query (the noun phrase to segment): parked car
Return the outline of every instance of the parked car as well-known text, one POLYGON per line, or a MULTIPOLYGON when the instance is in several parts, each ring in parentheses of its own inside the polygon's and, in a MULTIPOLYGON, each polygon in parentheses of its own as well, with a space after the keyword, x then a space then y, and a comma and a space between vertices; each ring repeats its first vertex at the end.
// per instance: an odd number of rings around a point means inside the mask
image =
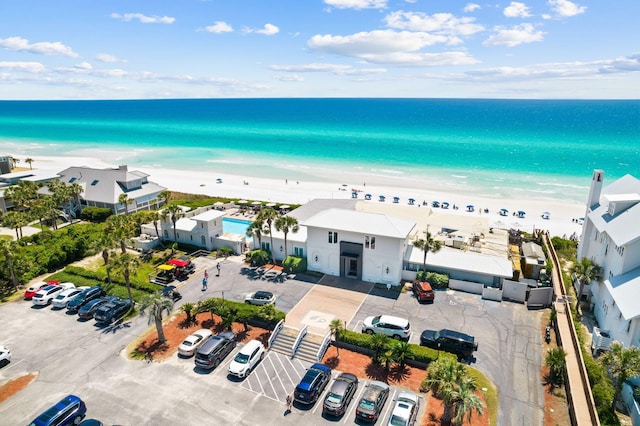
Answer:
POLYGON ((68 395, 49 409, 45 411, 32 421, 28 426, 45 426, 54 425, 59 426, 66 425, 79 424, 85 415, 86 413, 86 405, 80 398, 74 395, 68 395))
POLYGON ((358 385, 358 380, 355 375, 348 373, 341 373, 334 381, 329 390, 325 398, 323 405, 323 412, 335 416, 339 416, 343 415, 356 392, 358 385))
POLYGON ((44 306, 49 305, 59 292, 63 291, 63 288, 57 285, 50 285, 41 289, 32 297, 32 301, 33 305, 44 306))
POLYGON ((426 302, 433 303, 435 299, 435 293, 429 283, 422 281, 418 282, 413 282, 413 292, 419 302, 426 302))
POLYGON ((109 324, 121 318, 128 312, 131 310, 132 306, 131 300, 127 299, 112 302, 108 302, 97 309, 94 315, 94 319, 99 323, 109 324))
POLYGON ((60 309, 66 307, 66 304, 76 296, 89 287, 76 287, 64 290, 57 294, 57 296, 53 299, 52 306, 54 308, 60 309))
POLYGON ((258 305, 262 305, 271 304, 275 303, 276 297, 273 293, 265 291, 257 291, 246 295, 245 299, 245 303, 249 304, 258 305))
POLYGON ((9 364, 11 360, 11 353, 9 349, 1 345, 0 346, 0 366, 3 366, 9 364))
POLYGON ((211 330, 207 329, 201 329, 196 331, 190 335, 179 345, 178 350, 179 355, 186 357, 190 357, 194 355, 196 350, 213 334, 211 330))
POLYGON ((388 422, 388 426, 411 426, 415 423, 419 409, 419 396, 411 392, 403 391, 398 394, 396 402, 388 422))
POLYGON ((241 378, 245 378, 264 357, 266 350, 263 344, 257 340, 251 340, 238 352, 228 367, 228 374, 241 378))
POLYGON ((365 421, 373 423, 377 420, 387 400, 390 389, 386 383, 378 381, 372 381, 367 386, 360 400, 356 409, 356 418, 365 421))
POLYGON ((161 292, 163 296, 164 296, 174 301, 174 302, 180 300, 183 296, 177 291, 175 286, 170 285, 163 288, 161 292))
POLYGON ((94 315, 98 308, 109 302, 114 302, 119 300, 119 298, 115 296, 106 296, 91 300, 83 305, 78 311, 79 318, 86 319, 93 319, 94 315))
POLYGON ((73 299, 67 303, 67 310, 73 313, 77 312, 82 306, 91 300, 96 299, 105 295, 104 290, 98 286, 88 288, 79 294, 73 299))
POLYGON ((307 371, 304 376, 296 387, 294 393, 294 400, 305 405, 312 404, 317 400, 327 385, 331 377, 331 369, 326 365, 318 363, 314 363, 307 371))
POLYGON ((441 350, 452 353, 465 358, 472 356, 473 352, 477 350, 478 346, 473 336, 452 330, 446 329, 442 329, 438 331, 432 330, 424 330, 420 337, 420 344, 431 348, 441 350))
POLYGON ((74 283, 70 282, 65 282, 57 284, 58 285, 65 290, 72 289, 72 288, 76 288, 76 286, 74 283))
POLYGON ((58 285, 59 283, 58 281, 50 280, 49 281, 36 283, 30 286, 25 290, 24 297, 25 300, 31 300, 34 295, 41 289, 47 286, 52 285, 58 285))
POLYGON ((195 366, 206 369, 212 369, 217 367, 224 359, 236 346, 235 334, 231 332, 223 332, 218 335, 210 337, 196 352, 195 359, 195 366))
POLYGON ((382 315, 380 316, 373 316, 365 318, 363 322, 362 333, 373 334, 384 334, 395 339, 408 341, 411 333, 409 320, 389 315, 382 315))

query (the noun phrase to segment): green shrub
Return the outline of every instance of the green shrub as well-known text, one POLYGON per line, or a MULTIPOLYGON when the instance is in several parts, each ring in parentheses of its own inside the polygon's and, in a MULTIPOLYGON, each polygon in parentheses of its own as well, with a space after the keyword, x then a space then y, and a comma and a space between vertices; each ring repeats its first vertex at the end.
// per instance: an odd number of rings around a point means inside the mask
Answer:
POLYGON ((449 277, 447 274, 434 272, 430 271, 419 271, 417 274, 417 280, 421 281, 425 281, 429 283, 434 289, 438 289, 447 288, 449 283, 449 277))
POLYGON ((303 258, 295 256, 287 256, 282 263, 283 268, 285 272, 292 273, 298 273, 306 271, 307 267, 307 262, 306 258, 303 258))
POLYGON ((84 208, 81 212, 81 218, 88 221, 95 222, 104 222, 108 217, 112 215, 112 210, 109 208, 104 208, 91 206, 84 208))
POLYGON ((228 247, 223 247, 218 250, 221 256, 227 257, 233 255, 234 253, 233 249, 228 247))
POLYGON ((281 320, 285 319, 285 313, 281 311, 274 309, 274 314, 272 318, 266 319, 261 313, 262 306, 258 306, 244 303, 226 300, 219 298, 210 298, 199 302, 196 308, 196 313, 209 312, 214 307, 219 307, 224 306, 223 312, 227 313, 231 311, 235 311, 238 319, 245 319, 249 322, 256 321, 266 323, 268 327, 272 328, 281 320))
POLYGON ((253 266, 261 266, 265 264, 269 261, 269 255, 267 251, 259 249, 247 252, 246 256, 246 260, 250 262, 253 266))

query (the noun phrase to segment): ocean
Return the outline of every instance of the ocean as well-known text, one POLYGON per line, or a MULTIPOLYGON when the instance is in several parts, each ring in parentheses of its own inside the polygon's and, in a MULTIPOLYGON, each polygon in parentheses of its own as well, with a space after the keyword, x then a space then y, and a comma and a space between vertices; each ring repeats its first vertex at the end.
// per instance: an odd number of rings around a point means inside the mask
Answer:
POLYGON ((368 182, 389 185, 410 183, 415 187, 496 197, 524 196, 545 199, 585 202, 593 168, 605 169, 605 184, 628 173, 640 178, 640 101, 428 99, 186 99, 180 100, 83 101, 0 101, 0 152, 24 156, 51 155, 96 157, 115 164, 127 164, 131 167, 159 167, 283 179, 345 182, 352 185, 368 182))

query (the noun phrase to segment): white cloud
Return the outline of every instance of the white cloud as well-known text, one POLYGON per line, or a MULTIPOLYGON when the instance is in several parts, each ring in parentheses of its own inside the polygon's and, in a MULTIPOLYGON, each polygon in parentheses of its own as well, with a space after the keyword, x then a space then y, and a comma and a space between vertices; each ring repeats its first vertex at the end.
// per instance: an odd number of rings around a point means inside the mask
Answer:
POLYGON ((281 81, 290 82, 303 82, 305 81, 303 77, 296 74, 284 74, 274 77, 277 79, 281 81))
POLYGON ((0 39, 0 46, 15 51, 26 51, 32 53, 41 54, 50 56, 57 55, 65 56, 74 58, 80 56, 71 49, 71 48, 59 42, 41 42, 30 44, 28 40, 21 37, 10 37, 5 39, 0 39))
POLYGON ((93 69, 93 67, 90 63, 85 61, 75 65, 75 68, 85 70, 89 70, 93 69))
POLYGON ((107 63, 122 62, 126 62, 122 60, 121 60, 115 56, 108 54, 104 53, 100 53, 95 56, 95 59, 101 62, 107 63))
POLYGON ((12 62, 2 61, 0 64, 0 69, 7 69, 13 71, 20 71, 32 73, 41 73, 47 71, 44 65, 38 62, 12 62))
POLYGON ((576 3, 572 2, 568 0, 549 0, 548 3, 552 10, 558 15, 562 17, 569 17, 577 15, 585 12, 587 8, 586 6, 580 6, 576 3))
POLYGON ((439 13, 432 15, 425 14, 420 12, 412 12, 398 11, 388 14, 385 18, 386 25, 391 28, 415 31, 421 31, 432 32, 441 34, 462 35, 467 36, 484 30, 483 26, 475 23, 475 18, 471 17, 465 17, 459 18, 449 13, 439 13))
POLYGON ((506 17, 511 18, 524 18, 532 16, 529 10, 529 7, 523 3, 517 2, 511 2, 510 5, 505 8, 503 12, 506 17))
POLYGON ((481 8, 480 5, 473 3, 470 3, 466 4, 463 10, 466 13, 474 12, 474 11, 479 9, 481 8))
POLYGON ((274 35, 278 33, 280 31, 278 27, 272 24, 268 23, 264 25, 263 29, 258 30, 254 31, 259 34, 268 35, 274 35))
POLYGON ((535 31, 533 24, 526 23, 508 28, 499 26, 494 28, 494 34, 484 41, 482 45, 489 46, 495 46, 502 45, 512 47, 522 44, 542 41, 545 33, 541 31, 535 31))
POLYGON ((205 27, 205 31, 218 34, 220 33, 233 32, 233 30, 232 26, 227 23, 223 21, 216 21, 213 25, 205 27))
POLYGON ((176 21, 174 17, 162 16, 152 15, 154 16, 149 16, 139 13, 127 13, 123 14, 113 13, 112 12, 111 17, 115 19, 119 19, 123 21, 127 21, 137 20, 141 23, 146 24, 153 23, 168 24, 172 24, 176 21))
POLYGON ((324 0, 324 3, 330 6, 340 9, 354 9, 358 10, 367 9, 379 9, 386 8, 387 4, 387 0, 324 0))
POLYGON ((312 64, 296 65, 273 65, 268 68, 276 71, 291 72, 326 72, 338 75, 363 75, 383 73, 386 72, 386 69, 380 68, 355 68, 350 65, 336 64, 310 63, 312 64))

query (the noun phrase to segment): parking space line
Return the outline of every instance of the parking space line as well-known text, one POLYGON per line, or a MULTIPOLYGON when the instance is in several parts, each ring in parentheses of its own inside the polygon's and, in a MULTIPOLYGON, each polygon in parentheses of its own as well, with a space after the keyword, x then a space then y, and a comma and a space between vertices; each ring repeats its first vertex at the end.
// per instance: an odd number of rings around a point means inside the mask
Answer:
MULTIPOLYGON (((286 395, 288 393, 287 388, 283 382, 280 375, 276 375, 276 377, 278 381, 279 382, 283 392, 286 395)), ((288 374, 285 368, 285 374, 286 372, 288 377, 288 374)), ((279 395, 277 391, 276 394, 277 397, 279 395)), ((272 385, 273 387, 273 382, 272 385)))
POLYGON ((355 415, 355 409, 357 408, 358 402, 362 396, 366 388, 366 381, 362 381, 358 386, 359 392, 353 397, 351 402, 351 406, 344 414, 342 423, 345 424, 352 414, 355 415))
POLYGON ((390 399, 389 397, 386 404, 387 405, 383 417, 382 415, 382 420, 383 420, 382 424, 384 424, 384 419, 385 419, 390 415, 390 411, 392 410, 394 405, 394 401, 398 392, 396 388, 393 391, 393 395, 390 395, 390 399))
POLYGON ((359 324, 363 321, 359 320, 358 320, 355 325, 352 329, 353 332, 354 330, 354 332, 358 330, 359 326, 359 324))

